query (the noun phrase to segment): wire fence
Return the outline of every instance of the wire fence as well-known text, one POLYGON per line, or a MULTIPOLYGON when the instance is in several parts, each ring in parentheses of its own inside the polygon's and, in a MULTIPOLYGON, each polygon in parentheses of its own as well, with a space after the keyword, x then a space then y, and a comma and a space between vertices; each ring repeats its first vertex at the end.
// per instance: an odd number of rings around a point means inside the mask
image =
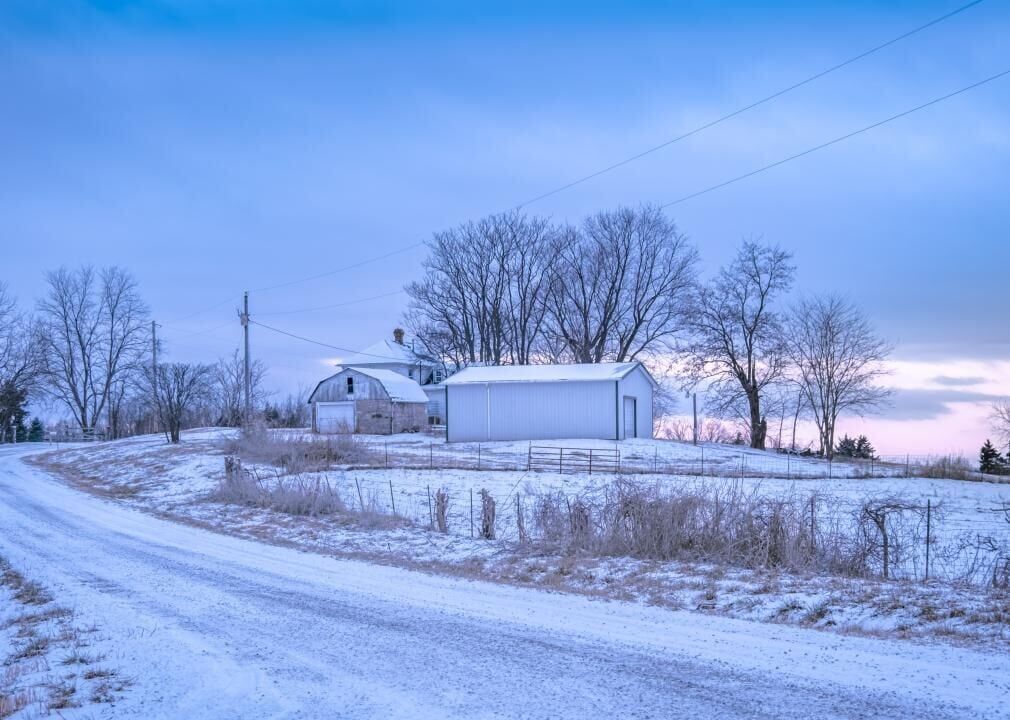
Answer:
POLYGON ((363 451, 353 465, 360 467, 385 468, 452 469, 486 471, 552 472, 566 474, 650 474, 734 478, 826 479, 845 478, 912 478, 917 477, 1001 483, 1010 483, 1010 476, 982 473, 961 455, 888 455, 865 459, 843 459, 748 449, 734 450, 732 446, 658 441, 647 446, 571 447, 530 443, 523 447, 498 443, 449 444, 435 441, 383 442, 361 441, 363 451))
MULTIPOLYGON (((724 483, 697 485, 697 476, 681 475, 649 498, 654 505, 685 500, 694 504, 696 516, 710 511, 707 504, 724 502, 720 513, 745 512, 756 534, 740 546, 775 542, 785 506, 792 523, 805 529, 805 552, 846 556, 841 573, 911 581, 938 581, 1004 588, 1010 587, 1010 502, 992 502, 969 517, 930 498, 867 495, 862 497, 770 490, 725 478, 724 483)), ((315 473, 317 493, 320 481, 338 495, 349 512, 400 518, 422 528, 452 536, 511 543, 574 547, 591 535, 603 544, 613 533, 640 534, 642 521, 630 510, 621 508, 620 494, 631 488, 655 487, 629 476, 601 477, 599 484, 532 487, 525 483, 535 471, 524 472, 517 480, 502 484, 442 483, 436 475, 397 476, 391 473, 373 474, 352 469, 315 473)), ((655 533, 663 537, 680 533, 677 516, 671 515, 655 533)), ((656 559, 679 559, 675 557, 655 557, 652 542, 644 548, 631 548, 630 555, 656 559)), ((715 520, 687 548, 707 534, 728 531, 715 520)), ((282 481, 282 471, 257 477, 260 482, 282 481)), ((733 561, 725 558, 698 557, 701 561, 733 561)), ((427 449, 434 464, 433 445, 427 449)))

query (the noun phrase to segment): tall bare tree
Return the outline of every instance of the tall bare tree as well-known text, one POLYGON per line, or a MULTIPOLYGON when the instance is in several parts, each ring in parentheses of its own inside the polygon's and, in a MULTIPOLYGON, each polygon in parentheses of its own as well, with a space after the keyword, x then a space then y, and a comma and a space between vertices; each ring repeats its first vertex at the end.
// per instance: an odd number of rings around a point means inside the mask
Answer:
POLYGON ((775 310, 775 301, 792 286, 794 271, 790 254, 780 248, 747 241, 742 245, 733 261, 722 269, 711 284, 701 289, 691 323, 694 337, 686 351, 692 377, 695 382, 709 381, 711 408, 724 414, 733 414, 738 407, 743 410, 749 431, 751 447, 762 449, 766 446, 767 426, 767 410, 763 404, 766 391, 782 380, 787 364, 787 350, 781 318, 775 310))
POLYGON ((97 273, 89 266, 74 270, 63 268, 47 274, 48 293, 39 304, 45 351, 45 370, 50 392, 71 411, 82 430, 92 429, 101 421, 103 413, 111 407, 110 399, 113 389, 126 373, 135 371, 146 348, 146 327, 148 311, 140 296, 135 280, 124 270, 112 266, 97 273))
POLYGON ((551 257, 551 239, 554 231, 544 219, 527 216, 516 211, 492 216, 435 234, 428 244, 429 255, 424 264, 425 277, 405 287, 410 299, 407 320, 415 335, 430 352, 460 365, 477 363, 529 362, 539 337, 545 311, 545 300, 551 257))
POLYGON ((996 432, 1003 441, 1005 445, 1010 446, 1010 397, 993 403, 991 416, 996 432))
POLYGON ((891 393, 878 383, 887 373, 884 363, 891 350, 890 344, 878 337, 864 314, 849 301, 836 294, 802 300, 791 311, 787 325, 787 343, 792 369, 806 405, 818 429, 821 453, 829 458, 833 456, 836 420, 843 413, 865 414, 880 407, 891 393))
POLYGON ((633 360, 643 355, 667 349, 669 341, 685 327, 696 277, 697 251, 658 207, 644 206, 637 209, 622 207, 590 216, 579 229, 569 227, 562 232, 555 263, 556 270, 551 288, 551 335, 559 339, 574 361, 584 363, 633 360))
POLYGON ((165 363, 147 370, 148 384, 152 389, 158 415, 166 436, 170 443, 179 443, 183 426, 199 404, 207 401, 213 376, 213 367, 209 365, 182 363, 165 363))
POLYGON ((4 439, 9 428, 23 422, 26 404, 30 394, 36 387, 42 367, 39 337, 37 325, 27 313, 21 310, 4 283, 0 283, 0 442, 4 439))
MULTIPOLYGON (((230 356, 220 358, 211 370, 210 391, 215 412, 214 424, 231 427, 238 427, 242 425, 244 413, 244 382, 245 376, 243 359, 236 348, 230 356)), ((253 360, 250 367, 250 378, 251 400, 254 411, 259 412, 268 396, 263 383, 267 368, 261 360, 253 360)))

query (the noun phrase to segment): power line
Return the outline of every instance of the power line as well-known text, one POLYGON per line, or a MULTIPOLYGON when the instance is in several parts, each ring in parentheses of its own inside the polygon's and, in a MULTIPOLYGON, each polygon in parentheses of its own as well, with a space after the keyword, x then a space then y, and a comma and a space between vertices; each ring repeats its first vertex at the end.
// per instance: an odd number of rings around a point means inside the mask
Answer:
POLYGON ((1010 70, 1005 70, 982 80, 887 118, 772 163, 661 205, 660 208, 667 208, 722 188, 813 153, 926 108, 932 106, 996 80, 1010 74, 1010 70))
POLYGON ((366 259, 350 265, 345 266, 332 270, 280 283, 253 289, 251 292, 262 292, 285 287, 333 275, 400 254, 420 246, 424 245, 424 241, 419 241, 378 256, 366 259))
POLYGON ((358 299, 320 306, 290 310, 257 313, 258 316, 267 316, 286 315, 304 313, 337 308, 403 294, 405 290, 401 289, 395 291, 358 299))
POLYGON ((695 135, 815 81, 927 29, 981 3, 984 0, 975 0, 874 47, 749 104, 706 123, 669 140, 659 144, 525 201, 514 207, 518 209, 547 198, 598 177, 695 135))
POLYGON ((371 353, 361 352, 348 348, 334 345, 302 336, 250 319, 249 322, 270 331, 296 339, 312 344, 343 352, 352 353, 356 355, 363 355, 380 359, 390 360, 398 362, 402 362, 404 358, 383 355, 371 353))
POLYGON ((168 321, 167 325, 173 325, 175 324, 197 316, 231 303, 242 297, 234 295, 227 299, 198 311, 168 321))

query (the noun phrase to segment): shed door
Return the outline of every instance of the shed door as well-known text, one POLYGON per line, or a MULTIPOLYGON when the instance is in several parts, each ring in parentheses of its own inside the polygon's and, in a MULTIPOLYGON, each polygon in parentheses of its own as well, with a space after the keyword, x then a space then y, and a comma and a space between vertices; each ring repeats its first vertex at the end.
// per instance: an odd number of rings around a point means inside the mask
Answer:
POLYGON ((317 431, 321 433, 346 433, 353 432, 355 427, 354 402, 349 400, 344 402, 316 402, 316 423, 317 431))
POLYGON ((624 438, 637 438, 637 401, 635 397, 629 397, 625 396, 623 404, 624 424, 624 438))

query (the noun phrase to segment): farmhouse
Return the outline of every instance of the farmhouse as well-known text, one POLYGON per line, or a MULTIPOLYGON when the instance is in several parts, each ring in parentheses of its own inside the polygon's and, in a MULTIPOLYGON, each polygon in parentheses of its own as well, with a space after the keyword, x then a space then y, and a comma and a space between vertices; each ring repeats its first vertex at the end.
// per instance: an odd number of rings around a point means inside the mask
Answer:
POLYGON ((653 393, 658 385, 640 362, 621 363, 515 366, 470 367, 445 380, 446 406, 446 441, 494 441, 581 438, 618 440, 629 438, 651 438, 653 431, 653 393))
POLYGON ((427 354, 415 350, 412 343, 405 343, 404 332, 401 328, 395 328, 392 339, 383 339, 352 355, 341 360, 341 367, 365 368, 390 371, 416 381, 428 398, 426 423, 441 426, 444 416, 444 388, 440 384, 446 375, 446 367, 440 362, 427 354))
POLYGON ((312 408, 312 431, 320 433, 352 432, 374 434, 386 434, 420 431, 427 423, 427 411, 428 397, 415 380, 389 369, 360 367, 347 367, 318 384, 308 400, 312 408))

